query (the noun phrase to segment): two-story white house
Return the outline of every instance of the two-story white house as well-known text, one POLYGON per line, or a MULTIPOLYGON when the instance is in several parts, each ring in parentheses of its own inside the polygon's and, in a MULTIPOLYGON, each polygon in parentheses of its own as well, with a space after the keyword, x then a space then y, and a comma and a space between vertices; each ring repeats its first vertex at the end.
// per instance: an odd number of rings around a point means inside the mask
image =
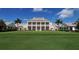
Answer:
POLYGON ((27 28, 28 30, 39 31, 51 30, 55 30, 56 29, 55 24, 53 27, 52 21, 51 23, 48 19, 44 18, 34 18, 36 17, 33 18, 28 21, 27 22, 27 28))
POLYGON ((48 19, 42 18, 34 18, 36 17, 33 18, 28 21, 27 22, 27 26, 28 30, 41 31, 45 30, 49 30, 49 25, 50 21, 48 19))

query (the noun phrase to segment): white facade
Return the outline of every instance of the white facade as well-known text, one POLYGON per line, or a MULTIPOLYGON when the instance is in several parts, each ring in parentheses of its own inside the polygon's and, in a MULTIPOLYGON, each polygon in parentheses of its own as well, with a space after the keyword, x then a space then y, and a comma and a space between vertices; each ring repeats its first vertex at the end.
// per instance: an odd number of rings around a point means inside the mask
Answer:
POLYGON ((49 27, 50 21, 46 20, 48 19, 42 18, 34 18, 32 19, 27 22, 27 26, 28 30, 41 31, 45 30, 49 30, 49 27))
POLYGON ((75 31, 76 29, 76 24, 72 23, 66 23, 66 24, 68 28, 68 30, 75 31))
POLYGON ((15 24, 15 25, 18 29, 20 31, 26 31, 27 29, 27 24, 15 24))
POLYGON ((58 25, 54 23, 50 22, 49 26, 49 30, 56 31, 54 30, 58 30, 58 25))

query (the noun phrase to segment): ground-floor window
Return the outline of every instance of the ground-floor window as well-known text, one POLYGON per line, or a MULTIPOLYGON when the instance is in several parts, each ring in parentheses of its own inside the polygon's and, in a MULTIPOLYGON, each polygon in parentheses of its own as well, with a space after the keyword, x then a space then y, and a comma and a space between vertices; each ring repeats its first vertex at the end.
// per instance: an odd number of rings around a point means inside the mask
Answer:
POLYGON ((49 30, 49 26, 46 26, 46 30, 49 30))
POLYGON ((41 29, 43 30, 41 31, 45 30, 45 28, 43 25, 41 29))
POLYGON ((35 32, 36 28, 34 25, 32 30, 34 30, 35 32))
POLYGON ((40 30, 40 26, 37 26, 37 30, 40 30))
POLYGON ((31 26, 28 26, 28 30, 31 30, 31 26))

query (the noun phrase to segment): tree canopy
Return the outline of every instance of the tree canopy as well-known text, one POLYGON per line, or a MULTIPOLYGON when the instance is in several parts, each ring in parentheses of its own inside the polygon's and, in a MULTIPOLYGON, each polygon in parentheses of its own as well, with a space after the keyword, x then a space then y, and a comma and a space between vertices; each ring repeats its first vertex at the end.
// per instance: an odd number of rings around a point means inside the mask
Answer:
POLYGON ((15 21, 15 25, 17 23, 21 23, 22 22, 18 17, 15 21))
POLYGON ((2 20, 4 19, 0 19, 0 31, 4 31, 6 29, 6 25, 4 21, 2 20))
POLYGON ((63 23, 61 19, 57 19, 55 23, 58 25, 63 23))

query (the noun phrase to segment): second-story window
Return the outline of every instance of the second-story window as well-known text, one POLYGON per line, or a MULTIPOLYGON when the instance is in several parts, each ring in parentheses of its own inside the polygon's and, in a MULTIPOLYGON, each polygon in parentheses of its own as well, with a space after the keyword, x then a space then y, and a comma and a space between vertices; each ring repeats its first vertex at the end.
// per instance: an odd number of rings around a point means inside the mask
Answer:
POLYGON ((31 22, 28 22, 29 25, 31 25, 31 22))
POLYGON ((44 25, 46 23, 42 22, 41 24, 44 25))
POLYGON ((48 23, 50 22, 46 22, 46 25, 50 24, 48 23))
POLYGON ((37 24, 35 23, 37 22, 33 22, 33 25, 37 24))
POLYGON ((37 25, 40 25, 40 22, 37 22, 37 25))

